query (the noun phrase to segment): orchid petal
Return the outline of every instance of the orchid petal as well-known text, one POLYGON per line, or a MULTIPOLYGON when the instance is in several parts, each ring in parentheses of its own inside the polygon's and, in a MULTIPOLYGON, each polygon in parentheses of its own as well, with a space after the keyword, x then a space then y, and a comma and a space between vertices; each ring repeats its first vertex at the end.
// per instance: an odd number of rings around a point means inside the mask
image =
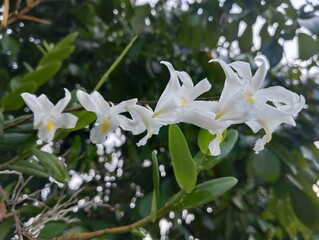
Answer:
POLYGON ((246 62, 240 61, 236 61, 230 64, 229 64, 232 68, 236 70, 240 77, 249 81, 252 79, 252 76, 250 64, 246 62))
POLYGON ((252 92, 256 92, 261 86, 265 78, 269 67, 268 66, 266 59, 263 57, 260 56, 255 58, 255 61, 261 62, 261 65, 260 65, 252 79, 250 88, 252 92))

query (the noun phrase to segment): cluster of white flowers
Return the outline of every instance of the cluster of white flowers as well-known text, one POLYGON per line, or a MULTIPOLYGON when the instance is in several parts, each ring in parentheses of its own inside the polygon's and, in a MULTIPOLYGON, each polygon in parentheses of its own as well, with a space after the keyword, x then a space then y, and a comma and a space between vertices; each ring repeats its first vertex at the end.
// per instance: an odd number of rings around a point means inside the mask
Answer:
MULTIPOLYGON (((116 105, 111 105, 96 91, 90 94, 78 90, 76 95, 82 106, 88 111, 94 112, 98 117, 90 134, 90 138, 93 143, 102 143, 105 139, 107 134, 119 127, 137 136, 146 130, 147 134, 136 144, 142 147, 152 135, 157 134, 162 126, 181 122, 189 123, 208 130, 216 136, 209 145, 210 153, 215 156, 220 154, 220 145, 222 133, 231 125, 245 123, 256 133, 263 128, 266 135, 257 140, 253 151, 257 153, 263 149, 265 144, 271 140, 272 133, 283 123, 295 126, 295 122, 293 118, 305 105, 304 97, 279 86, 270 87, 265 89, 260 89, 268 69, 268 64, 262 56, 255 59, 261 64, 253 77, 249 63, 238 61, 228 64, 221 60, 213 60, 209 62, 218 62, 224 70, 226 77, 224 86, 219 101, 203 101, 195 100, 202 94, 210 90, 211 85, 206 78, 194 85, 189 75, 182 71, 176 71, 169 62, 160 62, 166 65, 170 73, 170 79, 165 89, 160 97, 154 110, 137 104, 137 99, 126 100, 116 105), (131 119, 121 114, 125 112, 129 112, 131 119)), ((54 106, 44 94, 38 97, 28 93, 20 94, 34 114, 34 128, 39 129, 38 136, 42 141, 49 142, 53 140, 55 132, 58 128, 74 128, 77 120, 75 116, 69 113, 62 113, 71 98, 69 90, 65 89, 66 96, 54 106)))

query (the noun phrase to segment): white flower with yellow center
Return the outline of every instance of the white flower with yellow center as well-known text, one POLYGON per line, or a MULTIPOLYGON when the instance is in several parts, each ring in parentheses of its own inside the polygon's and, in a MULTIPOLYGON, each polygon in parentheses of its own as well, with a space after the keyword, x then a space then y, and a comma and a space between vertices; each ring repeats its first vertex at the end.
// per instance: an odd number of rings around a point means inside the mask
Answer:
POLYGON ((22 93, 21 95, 23 99, 27 105, 34 114, 34 128, 38 130, 38 138, 47 143, 52 141, 54 137, 55 133, 57 129, 62 128, 67 129, 75 127, 77 117, 69 113, 61 113, 67 105, 71 98, 70 92, 65 88, 65 97, 59 101, 55 106, 48 100, 47 96, 43 94, 38 97, 32 94, 28 93, 22 93))
POLYGON ((80 90, 78 90, 76 95, 79 101, 84 108, 89 111, 93 112, 97 115, 97 119, 94 126, 91 130, 90 135, 90 139, 93 143, 97 144, 102 143, 105 139, 108 133, 113 131, 120 126, 123 130, 130 131, 134 131, 135 127, 130 119, 120 114, 127 111, 127 109, 136 104, 137 99, 133 99, 121 102, 118 105, 112 106, 105 100, 101 94, 96 91, 90 94, 88 94, 80 90))
POLYGON ((212 107, 211 106, 212 102, 204 101, 195 101, 195 99, 203 93, 208 91, 211 87, 211 85, 207 79, 201 80, 198 84, 194 85, 190 77, 186 72, 180 71, 176 71, 170 63, 162 60, 162 64, 166 65, 170 73, 170 79, 165 89, 161 95, 158 101, 154 111, 150 108, 146 108, 141 106, 135 106, 129 110, 135 122, 139 123, 137 129, 136 133, 147 130, 147 135, 136 145, 140 146, 145 145, 148 139, 153 135, 158 133, 160 128, 164 125, 182 122, 190 123, 203 128, 216 128, 216 124, 214 122, 215 114, 211 111, 212 107))
POLYGON ((219 102, 215 105, 214 110, 216 113, 216 120, 227 122, 228 125, 240 123, 246 123, 255 133, 262 129, 265 131, 265 135, 255 143, 254 151, 257 153, 263 149, 265 144, 271 140, 272 133, 283 123, 295 126, 295 122, 293 118, 305 105, 305 101, 304 97, 279 86, 271 87, 264 89, 260 89, 264 80, 268 69, 268 65, 266 61, 263 57, 256 57, 256 61, 261 63, 253 77, 250 66, 247 62, 238 61, 228 64, 221 60, 212 60, 209 62, 218 62, 224 70, 226 77, 224 87, 219 102), (268 104, 270 102, 273 104, 268 104))

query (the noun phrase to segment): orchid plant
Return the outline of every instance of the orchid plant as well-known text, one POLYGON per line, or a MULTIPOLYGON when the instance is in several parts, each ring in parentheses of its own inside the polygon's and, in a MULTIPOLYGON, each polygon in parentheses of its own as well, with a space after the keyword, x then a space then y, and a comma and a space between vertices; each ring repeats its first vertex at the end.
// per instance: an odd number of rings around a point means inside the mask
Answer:
MULTIPOLYGON (((144 146, 153 135, 157 135, 162 127, 169 125, 168 146, 176 181, 181 190, 174 195, 161 207, 159 203, 160 187, 159 169, 156 152, 152 153, 153 191, 150 215, 134 223, 125 226, 103 229, 96 231, 84 233, 67 233, 55 239, 90 239, 109 234, 129 232, 142 234, 143 226, 172 211, 198 207, 220 196, 233 187, 238 181, 233 177, 223 177, 210 180, 197 184, 197 176, 200 171, 210 169, 226 156, 233 147, 238 135, 236 130, 229 129, 232 125, 245 124, 255 133, 263 129, 265 133, 263 137, 257 140, 253 148, 256 154, 263 150, 265 146, 271 139, 273 133, 282 124, 295 125, 294 117, 306 106, 304 97, 280 86, 262 88, 269 67, 265 57, 260 56, 255 59, 255 64, 260 64, 254 75, 248 62, 238 61, 227 63, 220 59, 211 59, 211 64, 218 63, 224 71, 226 78, 219 100, 199 99, 201 95, 211 90, 211 82, 206 78, 194 84, 189 74, 184 71, 175 70, 172 64, 166 61, 160 62, 168 68, 170 77, 154 108, 148 105, 143 106, 137 98, 125 100, 117 104, 110 103, 98 92, 99 88, 105 81, 109 72, 105 74, 91 94, 81 90, 76 90, 74 97, 77 103, 75 108, 65 109, 70 104, 72 97, 70 91, 64 88, 65 96, 54 105, 45 94, 38 96, 32 94, 35 90, 19 93, 24 101, 15 105, 10 104, 10 94, 2 103, 6 109, 15 110, 25 104, 33 113, 33 128, 37 130, 37 138, 42 141, 34 141, 24 149, 20 150, 19 155, 6 163, 0 165, 0 170, 8 167, 22 173, 38 177, 51 177, 57 182, 66 183, 70 181, 69 172, 62 160, 44 148, 60 138, 60 133, 67 133, 90 127, 90 142, 99 145, 105 142, 108 135, 119 128, 134 135, 146 134, 136 143, 138 147, 144 146), (199 153, 193 155, 183 134, 177 123, 191 124, 200 128, 198 137, 199 153)), ((46 81, 42 79, 34 80, 34 73, 30 73, 26 85, 34 85, 38 88, 46 81)), ((77 35, 70 35, 56 46, 65 49, 75 39, 77 35)), ((38 224, 32 235, 37 237, 43 224, 38 224)), ((135 40, 134 38, 118 59, 123 57, 135 40)), ((59 66, 55 62, 51 64, 57 72, 59 66)), ((63 220, 66 212, 56 214, 63 220)), ((111 70, 115 68, 119 61, 116 61, 111 70)), ((36 218, 46 218, 45 214, 41 215, 36 218)), ((20 123, 13 122, 11 126, 15 126, 20 123)), ((30 116, 22 120, 32 120, 30 116)), ((28 232, 33 226, 27 226, 28 232)), ((16 205, 12 204, 13 211, 16 205)), ((49 58, 44 58, 43 63, 49 58)))

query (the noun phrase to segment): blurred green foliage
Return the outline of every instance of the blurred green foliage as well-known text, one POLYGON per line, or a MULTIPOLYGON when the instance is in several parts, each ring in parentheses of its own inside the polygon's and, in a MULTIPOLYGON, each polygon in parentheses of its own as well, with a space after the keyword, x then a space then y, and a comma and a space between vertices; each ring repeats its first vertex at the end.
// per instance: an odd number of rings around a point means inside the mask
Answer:
MULTIPOLYGON (((136 6, 133 1, 125 0, 72 0, 68 1, 44 1, 32 11, 32 15, 50 20, 53 24, 47 25, 31 22, 16 22, 1 32, 0 56, 0 164, 7 162, 18 154, 29 157, 27 149, 31 149, 36 139, 28 114, 24 116, 23 102, 19 95, 23 91, 39 94, 44 93, 55 102, 62 97, 64 87, 71 90, 81 88, 92 91, 106 71, 120 55, 127 44, 138 34, 138 38, 126 57, 110 75, 108 80, 99 91, 106 99, 115 103, 134 97, 144 100, 157 100, 168 80, 168 72, 158 63, 162 60, 171 61, 176 69, 187 71, 196 83, 206 76, 213 86, 209 96, 219 96, 224 82, 224 73, 218 64, 208 64, 210 58, 221 58, 227 61, 242 60, 249 62, 258 54, 264 54, 269 60, 271 68, 267 77, 267 86, 280 85, 305 96, 307 105, 296 120, 296 128, 283 127, 273 135, 273 139, 258 156, 251 151, 255 138, 246 126, 238 126, 236 130, 229 130, 224 143, 226 156, 220 159, 207 156, 206 166, 198 164, 202 170, 197 178, 203 193, 208 194, 207 189, 218 187, 217 183, 233 186, 235 180, 225 176, 233 176, 238 179, 237 185, 225 195, 212 202, 202 202, 198 208, 188 210, 194 217, 194 221, 188 222, 181 211, 176 211, 174 216, 164 217, 172 223, 167 239, 187 239, 191 236, 200 239, 246 239, 319 239, 319 207, 318 188, 319 152, 314 143, 319 137, 318 39, 319 29, 318 16, 319 5, 306 4, 298 10, 294 8, 289 0, 278 1, 272 0, 255 1, 249 0, 195 1, 187 6, 176 0, 172 8, 169 1, 160 0, 156 4, 136 6), (289 60, 283 46, 285 41, 293 41, 297 44, 299 59, 289 60), (256 22, 260 24, 260 31, 254 34, 256 22), (254 44, 257 38, 261 44, 254 44)), ((90 176, 83 184, 84 188, 79 197, 99 198, 104 200, 111 208, 101 206, 88 212, 81 210, 70 214, 82 221, 69 224, 60 221, 47 224, 41 232, 40 238, 49 238, 71 231, 77 232, 90 231, 131 223, 150 213, 153 192, 152 171, 147 163, 151 157, 153 149, 158 149, 158 163, 161 174, 157 206, 162 207, 171 196, 178 191, 168 150, 168 129, 163 127, 159 136, 154 136, 146 147, 136 148, 136 137, 127 134, 124 146, 114 148, 120 153, 119 162, 114 160, 114 152, 103 149, 103 153, 97 152, 96 147, 87 143, 89 133, 87 129, 62 133, 65 138, 54 146, 55 155, 64 157, 68 170, 90 176), (111 170, 105 167, 113 164, 115 168, 111 170)), ((48 182, 45 171, 41 173, 46 167, 42 161, 30 172, 35 162, 21 161, 11 167, 19 171, 36 176, 25 186, 24 193, 33 192, 44 187, 48 182)), ((182 130, 187 140, 191 154, 195 160, 202 158, 205 152, 197 154, 205 143, 205 134, 193 126, 183 125, 182 130), (200 139, 198 148, 197 135, 200 139)), ((49 206, 53 206, 63 195, 70 196, 72 191, 53 185, 47 200, 49 206)), ((0 239, 9 239, 13 233, 13 219, 9 216, 0 222, 0 239)), ((23 222, 39 213, 35 207, 27 209, 19 205, 17 210, 23 222)), ((0 183, 9 194, 17 180, 9 175, 0 175, 0 183)), ((144 227, 155 240, 161 238, 157 219, 156 224, 144 227)), ((83 117, 80 128, 94 121, 94 116, 83 112, 77 112, 83 117)), ((184 199, 184 206, 176 206, 177 210, 196 205, 190 197, 184 199)), ((107 239, 138 239, 132 235, 111 236, 107 239)), ((59 166, 62 178, 66 177, 64 166, 59 166)), ((195 198, 203 196, 198 193, 195 198)))

